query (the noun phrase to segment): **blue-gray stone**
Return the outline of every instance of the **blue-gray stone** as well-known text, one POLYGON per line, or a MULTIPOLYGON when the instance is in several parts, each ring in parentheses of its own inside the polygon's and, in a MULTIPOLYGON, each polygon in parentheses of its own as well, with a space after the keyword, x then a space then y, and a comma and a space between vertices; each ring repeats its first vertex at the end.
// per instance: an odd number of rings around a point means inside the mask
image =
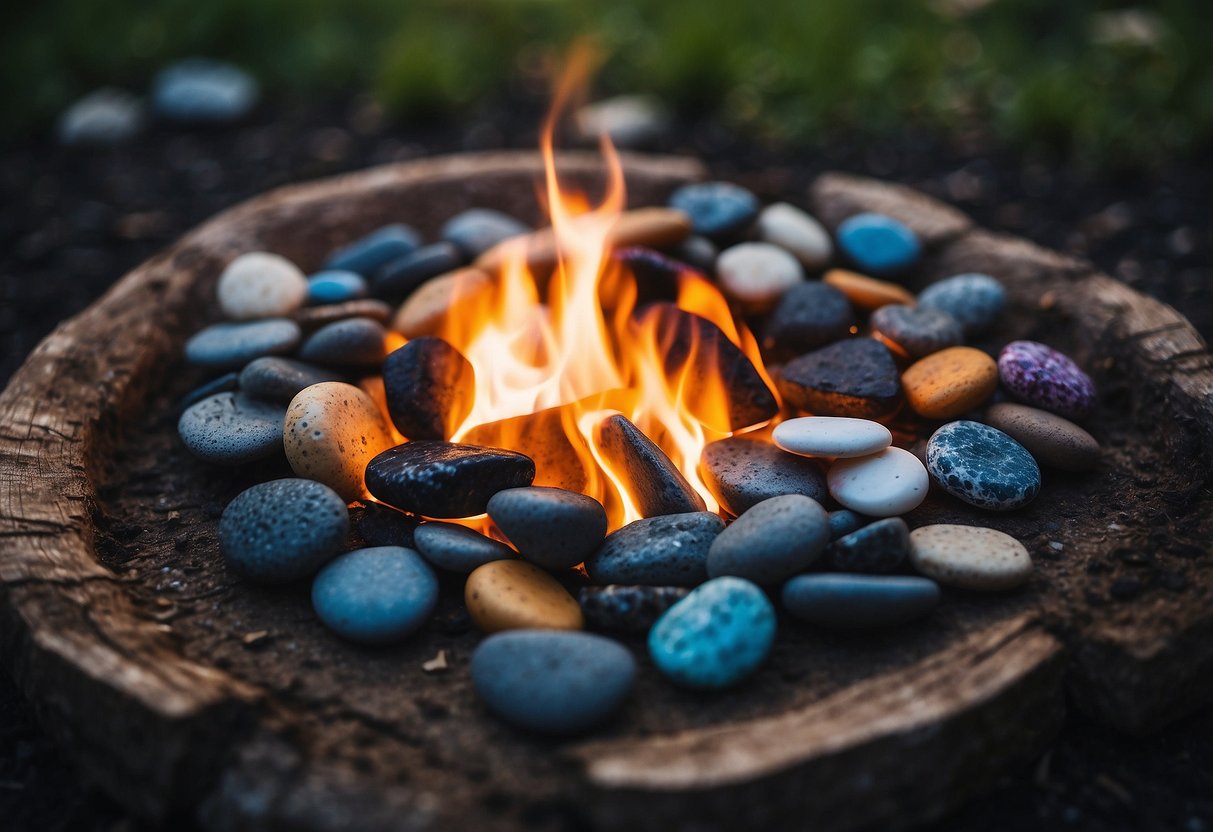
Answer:
POLYGON ((923 306, 908 306, 896 304, 889 304, 874 311, 870 318, 870 327, 885 340, 898 346, 911 359, 918 359, 949 347, 960 345, 965 340, 961 323, 945 310, 923 306))
POLYGON ((141 129, 143 122, 143 106, 138 98, 125 90, 113 88, 101 88, 76 101, 60 115, 56 128, 56 134, 60 143, 67 145, 100 144, 116 144, 133 138, 141 129))
POLYGON ((796 285, 783 294, 767 319, 763 345, 765 350, 775 350, 787 355, 798 355, 848 337, 856 319, 850 303, 838 289, 820 281, 808 281, 796 285))
POLYGON ((365 479, 368 490, 379 500, 402 510, 432 518, 463 518, 485 513, 490 498, 500 490, 531 485, 535 476, 535 464, 528 456, 508 450, 433 440, 414 440, 384 451, 372 459, 366 468, 365 479))
POLYGON ((208 462, 226 465, 240 465, 283 454, 283 426, 286 408, 279 404, 263 402, 234 392, 223 392, 202 400, 186 409, 178 419, 178 432, 184 444, 194 455, 208 462))
POLYGON ((326 270, 311 275, 308 279, 308 302, 317 305, 340 303, 365 297, 369 291, 366 279, 356 272, 345 270, 326 270))
POLYGON ((725 237, 743 231, 756 217, 762 206, 756 196, 745 188, 728 182, 709 182, 684 185, 673 192, 668 205, 687 214, 690 218, 695 233, 711 238, 725 237))
POLYGON ((249 74, 232 65, 204 58, 191 58, 176 63, 159 72, 153 82, 151 96, 153 110, 162 117, 182 121, 232 121, 244 117, 256 104, 259 94, 258 84, 249 74))
POLYGON ((745 578, 761 585, 775 584, 808 567, 824 550, 829 540, 829 524, 827 512, 814 500, 797 493, 769 498, 747 510, 715 538, 710 547, 707 564, 708 574, 713 578, 729 575, 745 578))
POLYGON ((583 494, 559 488, 531 486, 504 490, 494 494, 487 504, 488 514, 497 527, 527 560, 545 568, 556 570, 570 568, 582 562, 601 545, 608 529, 605 508, 596 500, 583 494))
POLYGON ((487 537, 467 527, 449 523, 427 522, 417 527, 414 533, 415 546, 430 563, 445 570, 467 574, 484 564, 492 561, 517 558, 518 553, 499 541, 487 537))
POLYGON ((583 732, 614 714, 624 702, 632 689, 636 675, 636 663, 630 652, 617 642, 592 633, 546 630, 513 630, 490 635, 475 649, 470 664, 470 674, 476 692, 492 712, 515 727, 543 734, 565 735, 583 732))
POLYGON ((843 572, 866 573, 887 573, 896 570, 908 556, 910 543, 908 525, 900 518, 895 517, 879 520, 850 533, 833 542, 829 548, 830 561, 836 569, 843 572))
POLYGON ((884 576, 839 574, 803 574, 793 578, 784 585, 782 592, 782 605, 794 617, 819 626, 841 629, 857 629, 893 626, 910 622, 929 613, 939 601, 940 589, 936 583, 926 578, 914 576, 884 576))
POLYGON ((367 277, 380 267, 390 261, 408 254, 421 246, 423 241, 421 234, 411 227, 403 224, 392 224, 378 229, 333 252, 323 265, 326 270, 349 270, 367 277))
POLYGON ((405 299, 423 283, 431 278, 455 269, 465 262, 463 254, 454 244, 445 241, 427 245, 387 262, 378 268, 371 277, 372 292, 376 296, 395 301, 405 299))
POLYGON ((402 547, 388 546, 360 549, 340 555, 320 570, 313 582, 312 591, 313 608, 323 624, 340 636, 352 641, 369 644, 387 644, 402 640, 420 628, 429 618, 437 604, 439 584, 432 570, 416 551, 402 547))
POLYGON ((221 551, 229 568, 246 579, 264 583, 290 582, 309 576, 334 556, 345 543, 349 529, 349 517, 345 502, 335 491, 317 481, 291 478, 275 480, 255 485, 238 495, 225 509, 219 522, 218 533, 221 551))
POLYGON ((761 589, 751 582, 735 577, 722 577, 711 580, 694 590, 668 610, 653 627, 648 638, 650 656, 659 671, 678 684, 695 689, 721 689, 737 683, 750 675, 765 661, 773 644, 776 628, 775 610, 761 589))
POLYGON ((828 498, 824 473, 814 460, 786 452, 766 441, 739 436, 708 443, 702 451, 699 470, 705 484, 724 509, 735 516, 772 497, 790 494, 799 494, 822 503, 828 498))
POLYGON ((995 325, 1004 313, 1007 305, 1007 291, 998 280, 988 275, 977 273, 966 273, 947 278, 933 284, 919 294, 918 303, 920 307, 938 309, 948 313, 959 322, 967 334, 980 334, 995 325))
POLYGON ((696 586, 707 579, 707 556, 712 542, 724 528, 724 522, 715 514, 706 511, 651 517, 635 521, 610 534, 596 552, 585 560, 585 567, 591 580, 599 584, 619 584, 665 586, 696 586))
POLYGON ((297 360, 273 356, 254 359, 238 374, 241 391, 249 396, 266 401, 288 403, 301 390, 314 384, 342 380, 341 376, 327 369, 316 367, 297 360))
POLYGON ((593 586, 581 588, 579 595, 579 602, 586 621, 591 628, 631 633, 646 633, 663 613, 689 593, 689 589, 680 587, 609 585, 603 587, 593 586))
POLYGON ((863 272, 876 275, 888 275, 902 271, 913 265, 920 257, 921 247, 916 234, 903 223, 891 217, 874 213, 862 213, 850 217, 839 225, 836 234, 839 246, 848 258, 863 272))
POLYGON ((529 226, 508 215, 496 210, 481 208, 472 208, 455 215, 444 224, 440 233, 441 239, 457 246, 466 258, 473 259, 504 240, 527 233, 532 230, 529 226))
POLYGON ((1022 507, 1036 497, 1041 485, 1041 474, 1037 462, 1025 448, 1004 432, 977 422, 961 420, 947 424, 938 429, 928 441, 926 466, 933 479, 947 492, 974 506, 999 511, 1007 511, 1022 507))
POLYGON ((215 369, 229 369, 241 367, 253 359, 268 355, 280 355, 289 353, 297 347, 301 338, 300 326, 294 321, 282 318, 235 323, 220 323, 204 328, 187 341, 183 352, 188 363, 215 369))
POLYGON ((829 512, 829 520, 831 540, 835 540, 859 529, 868 521, 862 516, 850 510, 843 509, 829 512))
POLYGON ((380 322, 365 318, 349 318, 325 325, 307 337, 299 350, 299 357, 305 361, 328 366, 347 367, 368 367, 380 365, 386 356, 386 330, 380 322))
POLYGON ((239 386, 239 374, 235 372, 229 372, 203 384, 185 395, 179 403, 178 407, 182 411, 203 400, 222 392, 235 391, 239 386))
POLYGON ((706 274, 710 274, 714 272, 716 260, 719 254, 719 250, 715 243, 704 236, 693 234, 681 243, 674 253, 677 258, 706 274))

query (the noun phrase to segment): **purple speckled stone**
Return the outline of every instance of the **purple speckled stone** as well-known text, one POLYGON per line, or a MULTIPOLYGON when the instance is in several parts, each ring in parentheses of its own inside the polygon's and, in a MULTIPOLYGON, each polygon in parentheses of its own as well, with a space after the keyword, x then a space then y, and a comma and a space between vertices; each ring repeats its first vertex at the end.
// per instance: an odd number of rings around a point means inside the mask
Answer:
POLYGON ((1069 418, 1081 417, 1090 411, 1095 401, 1096 391, 1094 382, 1071 358, 1046 345, 1031 341, 1014 341, 1004 347, 998 359, 999 374, 1003 385, 1012 396, 1025 402, 1069 418))

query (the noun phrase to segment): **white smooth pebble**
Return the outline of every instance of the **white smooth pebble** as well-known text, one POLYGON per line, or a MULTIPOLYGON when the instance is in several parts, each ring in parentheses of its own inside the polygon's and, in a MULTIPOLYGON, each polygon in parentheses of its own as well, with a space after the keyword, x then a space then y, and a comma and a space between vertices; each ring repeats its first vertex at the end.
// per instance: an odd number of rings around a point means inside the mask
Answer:
POLYGON ((1033 566, 1029 553, 1021 542, 1007 534, 990 528, 947 524, 936 524, 915 529, 910 536, 910 561, 916 570, 940 583, 964 589, 983 591, 997 591, 1011 589, 1022 585, 1030 578, 1033 566))
POLYGON ((777 425, 772 434, 773 442, 785 451, 804 456, 819 457, 850 458, 868 456, 878 453, 892 444, 892 434, 885 426, 870 420, 847 417, 810 416, 790 419, 777 425))
POLYGON ((794 255, 806 269, 817 269, 824 267, 829 261, 834 250, 828 232, 815 218, 798 208, 787 203, 775 203, 765 208, 759 215, 756 226, 758 236, 764 241, 779 246, 794 255))
POLYGON ((725 294, 744 305, 751 311, 759 312, 769 310, 786 291, 805 280, 804 272, 798 260, 784 249, 769 243, 750 242, 733 246, 720 254, 716 262, 717 277, 725 294))
POLYGON ((288 317, 302 307, 307 300, 309 284, 303 272, 287 259, 269 252, 249 252, 236 257, 223 271, 218 281, 217 294, 220 306, 226 316, 236 320, 249 320, 273 317, 288 317))
POLYGON ((870 456, 837 460, 826 475, 830 494, 845 508, 873 517, 891 517, 906 513, 919 506, 928 494, 929 477, 925 467, 913 453, 900 448, 891 447, 870 456))

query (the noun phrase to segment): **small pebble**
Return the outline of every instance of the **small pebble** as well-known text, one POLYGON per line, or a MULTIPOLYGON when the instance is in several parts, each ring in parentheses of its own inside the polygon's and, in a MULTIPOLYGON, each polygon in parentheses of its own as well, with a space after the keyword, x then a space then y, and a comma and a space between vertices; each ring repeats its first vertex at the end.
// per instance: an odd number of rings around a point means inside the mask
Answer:
POLYGON ((284 583, 308 577, 335 555, 345 543, 349 532, 349 514, 344 500, 328 486, 308 479, 279 479, 255 485, 238 495, 224 510, 219 522, 218 535, 221 551, 228 566, 241 577, 261 583, 284 583))
POLYGON ((918 414, 928 419, 944 420, 956 418, 984 404, 994 393, 998 384, 998 367, 994 360, 984 352, 970 347, 958 346, 948 348, 921 359, 909 367, 902 376, 902 384, 908 404, 918 414))
POLYGON ((287 317, 303 306, 308 296, 308 281, 301 271, 287 259, 272 253, 256 251, 240 255, 228 264, 220 276, 217 287, 219 305, 226 316, 234 320, 250 320, 287 317))
POLYGON ((656 516, 635 521, 608 535, 601 547, 585 561, 585 570, 594 583, 663 586, 696 586, 707 579, 707 557, 712 541, 724 528, 724 523, 717 515, 706 512, 656 516))
POLYGON ((900 517, 890 517, 867 525, 835 541, 829 548, 831 564, 839 571, 853 573, 887 573, 896 570, 907 557, 909 546, 909 528, 900 517))
POLYGON ((475 690, 491 711, 508 723, 524 730, 553 735, 569 735, 584 732, 605 720, 619 710, 633 688, 637 672, 635 660, 627 649, 610 639, 589 633, 517 630, 490 636, 477 646, 470 663, 470 674, 475 690))
POLYGON ((372 276, 372 291, 376 296, 398 301, 408 297, 430 279, 458 268, 464 261, 463 255, 456 246, 448 242, 440 242, 424 246, 390 261, 377 268, 372 276))
POLYGON ((781 595, 783 606, 793 616, 814 625, 837 629, 862 629, 895 626, 908 623, 926 615, 939 603, 941 593, 938 584, 926 578, 913 576, 885 576, 838 574, 808 574, 794 577, 785 584, 781 595))
POLYGON ((805 569, 817 559, 829 541, 829 522, 827 514, 817 501, 800 495, 785 495, 768 499, 747 510, 717 536, 710 546, 707 563, 708 575, 713 578, 729 575, 745 578, 761 585, 776 584, 805 569))
POLYGON ((832 269, 826 273, 822 279, 824 283, 838 290, 857 308, 870 311, 875 310, 887 305, 911 305, 915 302, 912 294, 902 286, 842 269, 832 269))
POLYGON ((772 434, 773 440, 777 446, 790 453, 812 457, 846 458, 868 456, 889 447, 892 442, 892 433, 884 426, 871 420, 842 417, 812 416, 789 419, 777 425, 772 434))
POLYGON ((903 223, 891 217, 874 213, 862 213, 850 217, 839 225, 836 234, 839 246, 843 253, 863 271, 875 274, 890 274, 899 272, 913 265, 921 255, 921 246, 915 233, 903 223))
POLYGON ((833 246, 828 232, 817 220, 797 207, 782 202, 772 204, 763 209, 759 215, 756 226, 757 235, 763 241, 777 245, 794 255, 806 269, 819 269, 828 263, 833 253, 833 246))
POLYGON ((91 92, 69 106, 60 116, 56 125, 56 135, 59 142, 65 145, 114 145, 130 140, 139 133, 145 121, 143 105, 138 97, 122 89, 107 87, 91 92))
POLYGON ((371 458, 392 445, 392 439, 382 415, 372 399, 359 388, 340 382, 325 382, 307 387, 294 397, 287 409, 284 432, 284 443, 287 459, 297 475, 324 482, 349 502, 365 497, 364 471, 371 458))
POLYGON ((304 341, 299 350, 299 357, 305 361, 327 366, 348 367, 373 367, 382 363, 386 355, 386 331, 380 322, 363 318, 350 318, 325 325, 313 333, 304 341))
POLYGON ((948 313, 960 323, 965 333, 969 335, 981 334, 994 326, 1004 314, 1007 304, 1007 291, 997 279, 985 274, 970 273, 950 277, 933 284, 920 293, 918 303, 920 307, 937 309, 948 313))
POLYGON ((803 269, 795 257, 776 245, 760 242, 745 242, 722 251, 716 262, 717 279, 725 295, 751 312, 759 313, 769 311, 785 293, 805 280, 803 269))
POLYGON ((266 459, 282 453, 284 409, 279 405, 259 401, 237 393, 223 392, 202 400, 184 411, 178 421, 178 432, 184 444, 194 455, 208 462, 226 465, 240 465, 266 459))
POLYGON ((564 489, 532 486, 498 491, 487 503, 487 512, 497 527, 524 558, 545 568, 555 570, 571 568, 582 562, 602 544, 607 530, 607 516, 602 504, 589 496, 564 489))
POLYGON ((289 353, 297 347, 301 338, 301 331, 298 324, 288 319, 267 319, 255 321, 236 323, 221 323, 206 327, 188 340, 183 351, 187 362, 212 369, 229 369, 242 367, 250 361, 263 356, 289 353))
POLYGON ((388 546, 359 549, 340 555, 320 570, 313 582, 312 603, 317 616, 326 627, 345 639, 363 644, 389 644, 403 640, 424 625, 438 604, 439 583, 432 570, 417 552, 404 547, 388 546))
POLYGON ((422 237, 414 228, 401 224, 393 224, 381 228, 333 252, 325 263, 324 269, 351 271, 367 277, 385 263, 408 254, 422 245, 422 237))
POLYGON ((1029 581, 1032 571, 1032 563, 1027 549, 1015 538, 993 529, 959 525, 941 524, 918 528, 911 533, 910 561, 916 570, 939 583, 963 589, 982 591, 998 591, 1016 588, 1029 581))
POLYGON ((560 583, 539 567, 518 559, 504 559, 484 563, 469 574, 465 586, 465 603, 474 622, 485 633, 522 629, 580 630, 583 626, 583 618, 579 605, 560 583))
POLYGON ((946 492, 974 506, 997 511, 1007 511, 1019 508, 1032 501, 1040 490, 1041 476, 1038 464, 1026 449, 1007 434, 995 428, 977 422, 962 420, 945 424, 932 435, 927 444, 927 470, 946 492))
POLYGON ((623 415, 615 414, 602 420, 595 429, 595 444, 603 458, 627 484, 634 503, 644 517, 702 511, 707 507, 704 500, 693 488, 679 469, 660 448, 623 415))
POLYGON ((785 402, 798 409, 820 416, 839 416, 875 420, 887 419, 897 411, 902 401, 900 377, 892 355, 885 346, 870 338, 856 338, 835 343, 790 361, 781 368, 777 381, 785 402))
POLYGON ((1093 381, 1074 361, 1062 353, 1044 344, 1031 341, 1014 341, 1004 347, 998 359, 998 369, 1003 385, 1012 396, 1028 404, 1068 418, 1080 418, 1090 412, 1095 403, 1096 391, 1093 381))
POLYGON ((363 298, 368 294, 368 285, 366 279, 358 273, 347 270, 325 270, 312 275, 308 279, 308 302, 315 304, 335 304, 363 298))
POLYGON ((947 348, 963 344, 964 333, 959 321, 943 310, 922 306, 908 306, 897 304, 888 304, 877 309, 871 314, 870 325, 874 333, 887 343, 893 343, 907 358, 918 359, 947 348))
POLYGON ((319 306, 307 307, 297 312, 294 318, 303 330, 312 331, 333 322, 352 318, 365 318, 385 324, 392 318, 392 308, 384 302, 377 299, 364 298, 336 304, 327 304, 319 306))
POLYGON ((466 258, 473 259, 506 239, 529 233, 533 229, 518 220, 499 211, 483 208, 472 208, 455 215, 444 224, 440 233, 441 239, 456 246, 466 258))
POLYGON ((687 214, 691 220, 694 232, 710 238, 717 238, 732 235, 745 229, 757 216, 761 206, 756 196, 744 188, 728 182, 709 182, 684 185, 676 190, 669 199, 670 206, 687 214))
POLYGON ((820 281, 808 281, 793 286, 780 297, 775 307, 768 316, 764 333, 764 347, 769 350, 776 350, 798 355, 848 337, 856 320, 849 300, 836 288, 820 281))
POLYGON ((298 392, 311 385, 326 382, 341 381, 340 377, 331 371, 296 360, 278 357, 265 357, 252 360, 239 374, 240 388, 245 394, 266 401, 288 403, 298 392))
POLYGON ((171 120, 193 122, 227 122, 241 119, 251 111, 259 97, 259 86, 253 77, 236 66, 214 60, 201 58, 189 58, 174 63, 157 74, 152 82, 151 97, 152 106, 157 115, 171 120))
POLYGON ((397 508, 427 517, 442 518, 471 517, 485 512, 490 498, 501 490, 531 485, 535 475, 535 463, 525 455, 507 450, 433 440, 415 440, 380 452, 365 466, 366 485, 376 498, 397 508))
POLYGON ((388 355, 383 365, 383 378, 386 402, 392 421, 401 434, 411 439, 448 439, 473 410, 475 392, 475 372, 470 362, 454 347, 441 338, 421 335, 388 355))
POLYGON ((411 294, 398 310, 393 321, 393 328, 410 340, 425 335, 437 335, 448 314, 460 304, 473 298, 491 286, 492 281, 488 274, 475 268, 467 268, 436 277, 427 281, 411 294))
POLYGON ((901 448, 891 447, 871 456, 837 460, 826 475, 830 493, 843 507, 871 517, 889 517, 905 514, 917 507, 926 498, 929 487, 929 477, 926 469, 915 455, 901 448))
POLYGON ((1091 434, 1072 422, 1046 411, 1014 403, 998 403, 988 408, 984 421, 1007 434, 1024 446, 1040 464, 1066 471, 1079 472, 1089 471, 1098 465, 1101 453, 1100 445, 1091 434))
POLYGON ((699 235, 691 235, 675 250, 675 257, 706 273, 713 273, 719 252, 717 245, 707 238, 699 235))
POLYGON ((414 533, 415 546, 428 561, 445 570, 467 574, 486 563, 494 561, 517 558, 517 553, 504 544, 464 526, 450 523, 427 522, 419 525, 414 533))
POLYGON ((653 663, 661 673, 680 685, 695 689, 716 690, 732 686, 754 673, 766 659, 774 642, 776 627, 775 610, 761 588, 741 578, 726 576, 709 581, 691 592, 663 615, 649 632, 648 647, 653 663))
POLYGON ((356 531, 368 546, 400 546, 408 548, 415 548, 415 532, 420 523, 420 519, 377 502, 368 501, 354 514, 356 531))
POLYGON ((836 540, 861 528, 867 521, 861 516, 850 510, 843 509, 829 512, 830 539, 836 540))
POLYGON ((683 587, 610 585, 602 587, 593 586, 580 588, 579 601, 587 624, 590 628, 638 634, 645 634, 664 612, 688 594, 689 590, 683 587))
POLYGON ((790 494, 799 494, 822 503, 827 497, 824 473, 816 463, 787 453, 762 440, 739 436, 708 443, 701 454, 700 471, 704 483, 725 510, 735 516, 772 497, 790 494))

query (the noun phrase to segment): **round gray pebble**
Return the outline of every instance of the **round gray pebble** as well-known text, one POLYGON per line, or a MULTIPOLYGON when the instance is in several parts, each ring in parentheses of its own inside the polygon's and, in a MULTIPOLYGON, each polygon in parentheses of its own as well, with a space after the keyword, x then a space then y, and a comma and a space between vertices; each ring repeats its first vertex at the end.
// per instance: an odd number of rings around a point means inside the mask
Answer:
POLYGON ((868 521, 861 515, 849 510, 843 509, 829 512, 829 520, 831 540, 835 540, 859 529, 868 521))
POLYGON ((364 318, 350 318, 325 325, 310 335, 300 348, 299 355, 303 360, 329 366, 371 366, 380 364, 386 356, 386 330, 379 322, 364 318))
POLYGON ((709 550, 707 565, 709 577, 714 578, 729 575, 745 578, 761 585, 773 585, 807 568, 824 550, 829 540, 829 522, 827 513, 816 501, 804 496, 794 494, 771 498, 756 505, 744 513, 716 537, 709 550))
POLYGON ((498 560, 517 558, 517 553, 504 544, 479 533, 472 529, 452 523, 426 522, 417 527, 413 534, 415 546, 429 562, 445 570, 467 574, 485 563, 498 560))
POLYGON ((429 618, 437 604, 439 587, 436 575, 416 551, 403 547, 390 546, 359 549, 339 556, 318 572, 312 587, 313 608, 323 624, 340 636, 351 641, 368 644, 387 644, 402 640, 420 628, 429 618))
POLYGON ((895 344, 911 359, 921 358, 946 348, 963 344, 964 334, 961 324, 949 313, 940 309, 924 306, 910 306, 891 304, 875 310, 870 317, 871 328, 888 342, 895 344))
POLYGON ((472 208, 455 215, 443 225, 440 235, 442 240, 452 243, 469 259, 473 259, 504 240, 527 233, 532 230, 527 225, 508 215, 496 210, 481 208, 472 208))
POLYGON ((238 465, 268 458, 283 452, 283 427, 285 408, 280 405, 262 402, 237 393, 223 392, 202 400, 184 411, 178 421, 178 432, 184 444, 196 456, 208 462, 229 465, 238 465))
POLYGON ((239 376, 240 389, 247 395, 264 400, 288 404, 299 391, 313 384, 343 380, 341 376, 329 370, 292 359, 271 356, 256 359, 244 367, 239 376))
POLYGON ((993 326, 1004 313, 1007 303, 1007 291, 998 280, 988 275, 976 273, 966 273, 947 278, 929 286, 918 297, 919 306, 942 310, 952 315, 962 326, 966 334, 980 334, 993 326))
POLYGON ((298 345, 301 338, 301 330, 295 321, 282 318, 272 318, 258 321, 214 324, 196 333, 185 345, 184 354, 189 363, 209 368, 226 369, 241 367, 253 359, 264 356, 291 353, 298 345))
POLYGON ((607 533, 607 518, 605 510, 597 500, 579 493, 559 488, 529 486, 504 490, 494 494, 488 503, 487 510, 490 517, 505 536, 527 560, 549 569, 566 569, 581 563, 597 549, 607 533))

